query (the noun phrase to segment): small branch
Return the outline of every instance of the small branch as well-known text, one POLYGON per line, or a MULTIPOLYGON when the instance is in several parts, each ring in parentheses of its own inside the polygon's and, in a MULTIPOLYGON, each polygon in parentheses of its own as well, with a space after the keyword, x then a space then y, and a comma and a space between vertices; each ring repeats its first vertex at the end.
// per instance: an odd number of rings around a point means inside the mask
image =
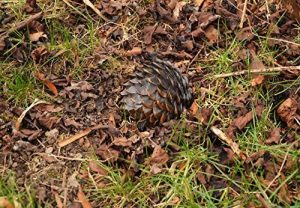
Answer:
POLYGON ((97 8, 88 0, 83 0, 84 3, 89 7, 100 17, 105 21, 108 22, 109 20, 100 12, 98 8, 97 8))
POLYGON ((58 146, 61 147, 63 147, 83 137, 87 135, 94 130, 103 129, 107 129, 108 127, 109 126, 105 125, 99 124, 101 125, 97 125, 93 127, 85 129, 86 130, 83 130, 76 134, 68 138, 67 139, 60 142, 59 142, 58 146))
POLYGON ((18 23, 13 27, 11 28, 1 35, 0 36, 4 36, 3 37, 7 36, 16 31, 23 28, 24 27, 28 25, 33 21, 38 19, 42 17, 43 13, 44 12, 40 12, 38 13, 37 13, 28 17, 28 18, 18 23))
POLYGON ((271 208, 271 205, 258 193, 257 192, 256 197, 262 204, 264 208, 271 208))
POLYGON ((239 26, 241 28, 243 28, 244 21, 246 13, 248 0, 245 0, 243 9, 241 19, 239 26))
POLYGON ((259 73, 274 72, 289 71, 287 70, 296 71, 300 71, 300 66, 288 66, 284 67, 285 66, 281 67, 276 67, 263 69, 259 69, 247 70, 240 71, 229 73, 224 74, 214 75, 214 78, 222 78, 226 77, 237 76, 247 74, 255 74, 259 73))

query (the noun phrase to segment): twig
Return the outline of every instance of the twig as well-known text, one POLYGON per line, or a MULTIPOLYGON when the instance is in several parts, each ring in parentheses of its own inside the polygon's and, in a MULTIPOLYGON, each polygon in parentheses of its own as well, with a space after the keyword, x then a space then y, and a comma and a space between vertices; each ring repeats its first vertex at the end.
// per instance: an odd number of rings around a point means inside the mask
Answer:
POLYGON ((32 22, 33 21, 38 19, 42 17, 43 13, 44 12, 40 12, 38 13, 37 13, 28 17, 28 18, 18 23, 13 27, 11 28, 1 35, 0 36, 4 37, 9 35, 14 32, 26 26, 32 22))
POLYGON ((210 127, 210 130, 217 136, 222 140, 226 142, 229 147, 230 145, 230 147, 236 155, 237 154, 241 159, 245 160, 246 158, 244 154, 239 148, 238 144, 235 142, 230 138, 223 132, 221 130, 214 126, 210 127))
POLYGON ((41 100, 35 99, 33 103, 23 111, 17 120, 15 125, 15 129, 18 130, 19 130, 22 122, 27 112, 32 108, 37 105, 42 104, 47 104, 48 102, 41 100))
POLYGON ((61 147, 63 147, 83 137, 87 135, 94 130, 102 129, 106 129, 109 128, 108 125, 104 125, 100 124, 93 127, 89 128, 88 128, 68 138, 67 139, 60 142, 59 142, 58 146, 61 147))
POLYGON ((100 12, 98 8, 97 8, 88 0, 83 0, 84 3, 89 7, 100 17, 105 21, 108 22, 109 20, 100 12))
POLYGON ((247 10, 247 6, 248 0, 245 0, 243 9, 241 19, 239 26, 241 28, 243 28, 244 18, 245 20, 245 15, 247 10))
POLYGON ((66 179, 68 167, 67 166, 63 174, 63 178, 62 187, 64 191, 63 194, 64 194, 63 207, 66 208, 67 206, 67 200, 68 188, 66 182, 67 179, 66 179))
POLYGON ((257 192, 256 197, 262 204, 264 208, 271 208, 271 207, 267 201, 258 193, 257 192))
POLYGON ((300 46, 300 44, 299 44, 295 42, 290 41, 283 39, 268 37, 262 36, 255 34, 251 29, 251 33, 255 36, 260 38, 264 38, 264 39, 277 41, 286 43, 298 46, 300 46))
POLYGON ((283 66, 281 67, 275 67, 263 69, 262 69, 244 70, 230 73, 215 75, 214 74, 214 78, 221 78, 235 76, 247 74, 265 73, 268 72, 278 72, 290 70, 294 71, 299 70, 300 72, 300 66, 283 66))

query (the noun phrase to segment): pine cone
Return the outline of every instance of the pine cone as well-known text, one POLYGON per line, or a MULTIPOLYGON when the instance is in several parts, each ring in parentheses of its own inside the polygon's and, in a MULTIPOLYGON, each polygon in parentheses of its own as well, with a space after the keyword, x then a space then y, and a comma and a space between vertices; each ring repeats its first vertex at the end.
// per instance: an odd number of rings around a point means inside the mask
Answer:
POLYGON ((178 69, 171 65, 171 63, 152 57, 152 60, 145 61, 144 68, 140 68, 134 73, 133 78, 124 84, 124 90, 120 93, 123 96, 121 101, 124 105, 124 109, 129 112, 130 116, 134 118, 138 123, 139 128, 143 128, 147 125, 152 126, 179 117, 183 110, 189 108, 193 102, 192 91, 189 86, 187 77, 183 76, 178 69))

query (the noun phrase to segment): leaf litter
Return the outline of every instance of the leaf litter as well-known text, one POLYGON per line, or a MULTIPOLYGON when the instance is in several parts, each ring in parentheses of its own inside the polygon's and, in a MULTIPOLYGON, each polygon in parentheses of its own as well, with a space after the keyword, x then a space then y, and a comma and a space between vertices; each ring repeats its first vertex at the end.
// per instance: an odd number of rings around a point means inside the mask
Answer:
MULTIPOLYGON (((0 15, 0 59, 6 62, 33 62, 36 70, 32 75, 46 87, 45 94, 50 97, 51 103, 31 106, 29 110, 15 107, 4 95, 0 95, 0 133, 1 163, 4 167, 15 171, 18 185, 23 186, 28 181, 33 182, 33 187, 44 189, 45 195, 51 194, 58 207, 64 207, 64 188, 61 180, 54 180, 47 176, 48 170, 61 177, 68 166, 67 174, 76 185, 68 187, 68 204, 73 204, 79 201, 83 207, 102 206, 108 205, 110 198, 100 204, 88 197, 90 193, 85 191, 88 186, 88 177, 81 167, 81 163, 88 161, 87 165, 94 175, 99 176, 99 186, 108 186, 105 177, 111 174, 102 165, 123 170, 125 180, 131 179, 138 184, 142 165, 150 170, 149 175, 163 173, 170 168, 181 148, 172 148, 169 144, 178 142, 171 136, 174 125, 170 123, 139 133, 135 123, 128 120, 119 107, 118 102, 122 84, 142 59, 140 55, 147 51, 154 52, 159 56, 179 65, 181 70, 191 79, 199 75, 199 65, 202 59, 213 65, 210 56, 215 53, 215 48, 226 49, 227 35, 235 35, 244 45, 236 50, 239 57, 234 66, 231 76, 241 76, 254 88, 267 88, 272 75, 261 74, 276 66, 280 75, 276 78, 280 81, 296 81, 298 74, 300 48, 296 41, 298 32, 292 11, 292 19, 285 15, 282 5, 262 1, 256 4, 249 0, 246 6, 240 1, 213 1, 207 0, 190 2, 161 0, 144 4, 134 1, 65 2, 65 8, 69 13, 68 18, 61 19, 61 23, 80 30, 79 21, 84 32, 86 21, 80 13, 93 17, 93 21, 106 21, 99 29, 97 38, 104 40, 83 60, 74 46, 74 63, 65 60, 66 50, 55 50, 48 45, 51 38, 48 26, 45 22, 48 14, 40 8, 35 0, 27 0, 22 10, 27 17, 20 21, 7 11, 3 19, 0 15), (266 44, 282 52, 276 54, 276 61, 261 58, 259 42, 268 34, 273 38, 266 38, 266 44), (71 70, 79 66, 84 67, 84 74, 80 80, 74 78, 71 70), (91 150, 94 151, 101 165, 89 160, 91 150), (18 44, 15 38, 17 33, 22 34, 22 43, 18 44), (257 75, 247 77, 249 70, 259 70, 257 75), (109 68, 118 62, 122 63, 116 68, 109 68), (295 67, 296 70, 283 69, 282 67, 295 67), (71 10, 71 6, 77 9, 77 13, 71 10), (72 175, 78 171, 82 172, 78 175, 72 175), (246 18, 241 21, 242 14, 246 18), (188 67, 185 63, 191 63, 188 67), (17 121, 16 127, 13 121, 17 121)), ((295 166, 296 162, 290 158, 284 159, 268 151, 242 150, 236 136, 246 131, 256 119, 261 120, 265 109, 262 100, 257 100, 249 90, 234 98, 228 98, 230 105, 219 107, 221 112, 232 116, 229 123, 215 116, 216 112, 214 108, 202 108, 201 103, 195 104, 187 115, 189 133, 184 134, 191 145, 199 145, 199 127, 202 134, 206 126, 218 130, 227 143, 220 143, 219 138, 209 132, 206 139, 211 140, 213 147, 208 149, 217 154, 221 164, 234 165, 234 160, 241 160, 247 175, 259 168, 264 172, 257 179, 272 191, 277 191, 279 203, 294 204, 300 194, 295 191, 299 184, 294 178, 287 183, 279 184, 286 179, 289 173, 288 167, 295 166), (275 175, 280 169, 280 176, 275 175)), ((300 122, 299 91, 296 86, 289 90, 287 95, 274 100, 274 107, 273 111, 282 123, 268 131, 263 142, 269 146, 295 142, 299 131, 300 122)), ((231 174, 229 167, 200 162, 196 176, 197 180, 209 190, 213 190, 213 197, 221 197, 223 189, 231 184, 234 198, 244 194, 240 188, 233 186, 230 180, 222 178, 222 174, 231 174)), ((209 89, 209 86, 219 84, 214 80, 207 82, 205 75, 213 75, 212 69, 203 65, 200 71, 204 75, 193 84, 209 89)), ((269 206, 263 195, 255 194, 261 206, 269 206)), ((210 99, 208 94, 203 95, 197 92, 196 95, 203 103, 210 99)), ((155 202, 150 200, 146 203, 150 206, 158 205, 162 197, 155 202)), ((5 3, 0 3, 1 10, 10 11, 5 3)), ((52 203, 44 197, 39 196, 41 203, 52 203)), ((175 167, 182 170, 187 166, 183 163, 175 167)), ((234 175, 232 180, 239 181, 239 176, 234 175)), ((219 91, 225 90, 226 86, 220 86, 219 91)), ((180 204, 181 197, 173 201, 180 204)), ((174 121, 180 126, 181 121, 174 121)))

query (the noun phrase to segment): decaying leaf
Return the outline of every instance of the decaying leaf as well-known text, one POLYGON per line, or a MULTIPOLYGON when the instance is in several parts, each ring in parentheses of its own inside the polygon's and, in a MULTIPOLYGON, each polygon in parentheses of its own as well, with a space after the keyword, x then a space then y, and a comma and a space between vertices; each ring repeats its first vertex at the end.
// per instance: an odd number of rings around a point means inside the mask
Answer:
MULTIPOLYGON (((262 61, 256 56, 254 52, 251 53, 252 57, 250 65, 250 69, 254 70, 257 69, 262 69, 262 70, 266 68, 262 61)), ((265 76, 263 75, 255 75, 253 79, 251 80, 251 84, 252 86, 256 86, 262 84, 265 80, 265 76)))
POLYGON ((152 43, 152 37, 154 32, 156 28, 156 25, 152 25, 154 26, 145 26, 143 30, 144 36, 144 42, 147 46, 148 45, 152 43))
POLYGON ((267 144, 271 144, 273 143, 278 144, 281 138, 281 128, 275 128, 271 129, 269 137, 265 142, 267 144))
POLYGON ((295 127, 295 119, 298 118, 299 120, 299 116, 297 113, 297 101, 293 98, 288 98, 278 107, 277 112, 277 113, 284 122, 290 127, 295 127))
POLYGON ((243 116, 241 116, 237 118, 233 121, 232 125, 236 127, 240 130, 244 129, 249 122, 253 119, 255 114, 259 117, 261 116, 263 110, 263 106, 262 105, 258 105, 255 109, 255 113, 251 111, 246 114, 243 116))
POLYGON ((105 169, 101 167, 98 163, 94 161, 90 161, 89 163, 89 167, 92 171, 104 176, 106 176, 108 173, 105 169))
POLYGON ((79 186, 79 189, 77 195, 78 199, 81 204, 83 208, 92 208, 92 207, 88 199, 84 193, 81 186, 79 186))
POLYGON ((162 165, 166 163, 169 159, 169 157, 166 151, 159 146, 157 145, 154 149, 154 150, 151 156, 148 160, 147 163, 151 164, 152 165, 162 165))
POLYGON ((135 47, 125 53, 126 56, 133 56, 140 55, 142 52, 142 48, 139 47, 135 47))

